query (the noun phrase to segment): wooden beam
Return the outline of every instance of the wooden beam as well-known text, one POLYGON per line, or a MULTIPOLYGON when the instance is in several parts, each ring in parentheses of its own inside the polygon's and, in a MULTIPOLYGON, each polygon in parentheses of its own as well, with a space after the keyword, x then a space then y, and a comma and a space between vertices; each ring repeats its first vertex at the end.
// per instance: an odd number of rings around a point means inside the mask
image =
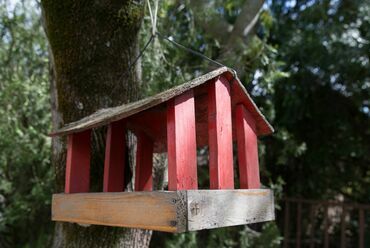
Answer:
POLYGON ((210 184, 210 189, 233 189, 234 187, 233 169, 232 124, 230 90, 230 85, 226 78, 222 77, 218 77, 215 81, 210 83, 208 89, 208 115, 209 149, 210 184))
POLYGON ((177 218, 177 212, 182 213, 177 208, 177 204, 180 197, 177 192, 121 192, 119 193, 100 193, 78 194, 54 194, 52 202, 52 220, 57 221, 62 221, 85 224, 90 224, 110 226, 115 226, 156 230, 168 232, 178 232, 185 231, 185 225, 180 222, 177 218))
POLYGON ((54 194, 52 202, 52 220, 76 223, 148 229, 169 232, 181 232, 222 227, 248 224, 274 220, 274 203, 272 190, 259 189, 257 190, 197 190, 175 191, 131 192, 105 193, 54 194))
POLYGON ((196 190, 187 191, 188 218, 187 223, 189 231, 208 229, 230 226, 241 225, 274 220, 274 206, 273 195, 270 190, 196 190))
POLYGON ((289 201, 286 200, 284 201, 285 205, 284 210, 285 208, 284 215, 284 234, 283 247, 285 248, 289 247, 289 241, 290 235, 289 230, 290 216, 290 205, 289 201))
POLYGON ((301 247, 301 243, 302 229, 302 204, 300 201, 297 206, 297 221, 296 226, 297 224, 296 231, 296 247, 299 248, 301 247))
POLYGON ((247 111, 244 105, 240 104, 236 106, 236 116, 235 121, 237 137, 238 153, 239 170, 240 180, 240 188, 245 189, 249 189, 260 188, 259 164, 258 157, 258 148, 256 130, 256 126, 255 121, 251 114, 247 111))
POLYGON ((310 229, 309 234, 310 232, 309 244, 310 242, 309 246, 310 248, 314 248, 315 244, 315 229, 316 231, 315 225, 316 221, 315 214, 316 216, 317 205, 313 204, 310 204, 310 229))
POLYGON ((174 190, 197 189, 197 165, 196 142, 195 119, 195 108, 193 90, 189 90, 181 95, 169 101, 167 105, 167 133, 168 167, 168 190, 174 190))
POLYGON ((359 211, 359 242, 358 247, 360 248, 364 248, 365 246, 365 242, 364 244, 365 238, 365 218, 364 209, 360 208, 359 211))
POLYGON ((108 127, 106 141, 105 160, 104 167, 104 171, 103 192, 119 192, 124 191, 124 184, 125 186, 124 178, 125 156, 126 145, 125 141, 125 137, 126 133, 124 120, 120 120, 122 121, 112 122, 108 127))
POLYGON ((91 151, 90 140, 91 130, 87 130, 79 133, 73 133, 68 136, 67 153, 66 167, 65 182, 65 193, 89 192, 90 182, 90 149, 91 151))
POLYGON ((145 133, 141 132, 137 136, 137 147, 136 156, 135 179, 135 191, 152 191, 152 179, 153 157, 153 142, 145 133))

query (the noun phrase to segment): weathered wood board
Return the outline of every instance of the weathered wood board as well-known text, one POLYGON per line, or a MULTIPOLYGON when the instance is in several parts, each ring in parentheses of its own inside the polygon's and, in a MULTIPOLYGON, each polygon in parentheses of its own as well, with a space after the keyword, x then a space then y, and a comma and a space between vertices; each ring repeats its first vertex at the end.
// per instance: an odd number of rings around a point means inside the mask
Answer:
POLYGON ((247 224, 274 220, 274 201, 272 191, 267 189, 254 189, 252 190, 197 190, 175 191, 133 192, 107 193, 87 193, 65 194, 54 194, 52 204, 52 220, 86 224, 90 224, 149 229, 174 233, 189 231, 247 224))
POLYGON ((187 224, 187 230, 190 231, 240 225, 275 220, 274 209, 274 202, 272 190, 258 189, 255 190, 216 190, 208 191, 204 190, 198 191, 187 191, 187 198, 188 213, 187 224))
MULTIPOLYGON (((138 101, 111 108, 102 109, 78 121, 66 125, 59 130, 55 130, 50 134, 51 136, 62 135, 78 132, 89 129, 100 127, 108 124, 111 122, 126 118, 131 117, 146 110, 152 110, 148 112, 160 112, 160 105, 173 98, 182 94, 190 89, 194 89, 195 97, 202 94, 201 90, 201 86, 213 79, 221 76, 226 78, 230 83, 231 87, 232 105, 234 106, 239 103, 243 103, 256 120, 257 134, 260 135, 267 135, 272 133, 274 130, 257 107, 239 79, 234 73, 234 71, 226 67, 222 67, 194 79, 190 81, 158 94, 138 101)), ((154 114, 158 118, 158 113, 154 114)), ((133 123, 135 127, 138 123, 133 123)), ((149 121, 152 125, 153 120, 149 121)), ((144 128, 148 128, 146 125, 144 128)))
POLYGON ((185 219, 177 220, 177 213, 186 211, 177 209, 181 197, 181 193, 174 192, 132 192, 110 193, 93 193, 59 194, 54 194, 52 202, 52 220, 57 221, 64 221, 77 223, 127 227, 158 230, 168 232, 178 232, 185 231, 185 224, 180 223, 185 219))

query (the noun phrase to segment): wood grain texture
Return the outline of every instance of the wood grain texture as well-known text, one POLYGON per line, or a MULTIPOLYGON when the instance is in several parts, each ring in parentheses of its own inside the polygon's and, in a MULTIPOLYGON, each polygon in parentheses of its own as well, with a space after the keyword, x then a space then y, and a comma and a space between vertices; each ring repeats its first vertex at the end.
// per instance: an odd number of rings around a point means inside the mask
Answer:
POLYGON ((274 202, 272 190, 258 189, 256 190, 209 190, 187 191, 188 207, 188 230, 190 231, 215 228, 230 226, 241 225, 274 220, 275 216, 274 211, 274 202))
POLYGON ((209 84, 208 91, 208 126, 209 148, 209 153, 210 189, 234 189, 233 157, 232 136, 232 118, 231 109, 230 86, 228 80, 220 75, 214 82, 209 84))
POLYGON ((167 127, 168 173, 168 190, 176 190, 197 189, 197 165, 196 142, 195 119, 195 107, 193 91, 191 89, 185 93, 168 102, 167 107, 167 127))
POLYGON ((112 122, 108 127, 106 140, 105 159, 104 165, 104 169, 103 192, 119 192, 124 191, 124 184, 125 186, 124 177, 125 157, 126 142, 125 144, 125 124, 124 120, 120 120, 122 121, 112 122))
POLYGON ((218 76, 223 75, 231 82, 232 86, 233 105, 243 102, 254 118, 256 119, 258 135, 267 135, 272 133, 273 129, 259 110, 241 83, 232 70, 226 67, 222 67, 208 73, 183 84, 148 98, 135 102, 111 108, 102 109, 89 116, 86 117, 80 120, 66 125, 62 128, 54 131, 50 134, 51 136, 60 135, 64 135, 106 125, 111 122, 119 120, 136 114, 142 111, 149 109, 167 101, 191 89, 194 89, 199 86, 218 76))
POLYGON ((257 136, 255 130, 255 121, 251 115, 242 104, 236 106, 235 116, 236 114, 235 122, 237 135, 238 157, 239 166, 240 188, 243 189, 256 189, 260 188, 260 179, 259 170, 258 151, 257 136))
POLYGON ((66 164, 65 185, 65 193, 89 192, 90 182, 90 157, 91 147, 90 142, 91 130, 87 130, 79 133, 70 134, 68 137, 67 152, 66 164))
POLYGON ((86 224, 90 224, 148 229, 169 232, 181 232, 222 227, 248 224, 274 220, 274 204, 273 195, 271 190, 260 189, 258 190, 196 190, 174 191, 136 192, 100 193, 54 194, 52 202, 52 220, 86 224))
MULTIPOLYGON (((57 221, 62 221, 86 224, 127 227, 134 228, 149 229, 168 232, 180 232, 185 231, 185 227, 178 224, 177 215, 177 211, 182 210, 177 207, 180 198, 176 192, 122 192, 120 193, 100 193, 78 194, 54 194, 52 204, 52 220, 57 221)), ((186 215, 183 212, 182 216, 186 215)))
POLYGON ((152 183, 153 179, 152 175, 153 161, 153 142, 145 133, 141 132, 137 137, 136 165, 135 170, 135 191, 152 191, 152 183))

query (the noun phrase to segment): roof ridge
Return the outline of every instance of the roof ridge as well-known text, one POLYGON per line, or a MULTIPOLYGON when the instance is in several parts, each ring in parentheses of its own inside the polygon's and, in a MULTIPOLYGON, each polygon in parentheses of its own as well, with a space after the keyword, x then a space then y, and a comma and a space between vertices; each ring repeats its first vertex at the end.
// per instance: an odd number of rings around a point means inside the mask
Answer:
POLYGON ((182 84, 176 86, 154 95, 134 102, 123 104, 118 106, 100 109, 93 113, 79 120, 66 124, 61 128, 54 131, 49 134, 51 136, 68 134, 102 126, 114 121, 125 118, 158 105, 159 104, 169 100, 185 92, 186 91, 201 85, 210 80, 227 72, 233 75, 234 80, 230 81, 230 83, 235 80, 237 81, 258 115, 262 118, 262 120, 269 128, 272 133, 273 129, 251 98, 246 90, 238 78, 234 70, 227 67, 221 67, 216 69, 182 84))

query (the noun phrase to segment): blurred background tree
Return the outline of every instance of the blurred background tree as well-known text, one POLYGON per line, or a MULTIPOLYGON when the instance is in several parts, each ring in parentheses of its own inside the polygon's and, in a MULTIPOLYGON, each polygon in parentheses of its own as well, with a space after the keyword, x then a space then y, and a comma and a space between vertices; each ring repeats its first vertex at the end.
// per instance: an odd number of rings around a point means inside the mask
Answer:
MULTIPOLYGON (((328 0, 270 0, 266 1, 226 0, 198 1, 194 0, 160 1, 158 31, 193 49, 236 69, 246 87, 276 129, 276 133, 270 137, 263 137, 260 141, 261 182, 274 189, 278 200, 284 195, 317 199, 334 199, 340 196, 349 201, 369 203, 370 195, 370 82, 369 78, 370 30, 370 1, 328 0)), ((50 141, 45 135, 50 129, 50 116, 47 43, 40 21, 40 9, 37 2, 31 0, 17 1, 0 0, 0 246, 19 247, 43 247, 50 242, 53 228, 50 219, 50 197, 53 185, 53 172, 50 166, 50 141)), ((156 39, 146 52, 142 60, 143 81, 147 82, 145 95, 151 95, 213 69, 213 65, 180 49, 161 39, 156 39)), ((281 240, 281 230, 273 223, 251 227, 236 227, 176 235, 155 233, 152 240, 152 247, 279 247, 281 240)), ((142 29, 140 43, 144 44, 149 38, 151 28, 149 19, 146 15, 142 29)), ((205 175, 208 168, 204 164, 200 169, 200 175, 205 175)))
POLYGON ((49 241, 52 233, 52 223, 50 223, 50 196, 52 189, 53 173, 50 166, 50 139, 45 135, 50 126, 50 114, 47 43, 40 20, 40 11, 36 2, 30 1, 17 2, 13 1, 1 0, 0 5, 0 247, 28 246, 33 247, 41 246, 49 241))
POLYGON ((370 47, 370 1, 364 1, 274 1, 270 2, 270 9, 276 21, 271 32, 270 42, 280 47, 278 59, 284 60, 285 64, 282 69, 290 74, 289 78, 280 81, 274 85, 273 103, 275 112, 274 125, 278 131, 269 143, 266 162, 270 166, 269 171, 274 178, 281 176, 288 185, 284 191, 289 195, 317 198, 332 198, 340 194, 349 200, 369 203, 370 195, 369 187, 370 179, 370 124, 369 120, 370 88, 370 67, 369 63, 370 47))

